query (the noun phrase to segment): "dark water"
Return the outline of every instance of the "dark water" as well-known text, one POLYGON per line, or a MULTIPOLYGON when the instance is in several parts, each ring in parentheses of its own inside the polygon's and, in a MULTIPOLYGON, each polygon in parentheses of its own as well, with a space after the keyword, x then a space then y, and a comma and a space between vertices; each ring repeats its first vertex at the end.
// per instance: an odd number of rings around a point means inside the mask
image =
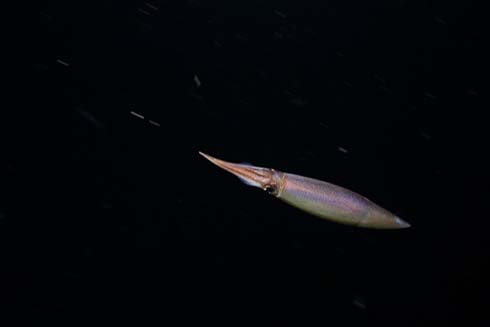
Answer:
POLYGON ((36 5, 37 14, 28 29, 33 44, 26 53, 28 77, 17 80, 14 106, 2 109, 2 141, 0 219, 0 322, 6 326, 32 326, 50 322, 67 326, 128 323, 137 326, 177 325, 320 326, 483 326, 488 322, 489 222, 488 121, 484 119, 486 94, 484 13, 470 1, 150 1, 51 1, 36 5), (246 162, 325 180, 355 190, 409 221, 413 228, 396 231, 363 230, 316 219, 243 184, 197 155, 199 150, 229 161, 246 162))

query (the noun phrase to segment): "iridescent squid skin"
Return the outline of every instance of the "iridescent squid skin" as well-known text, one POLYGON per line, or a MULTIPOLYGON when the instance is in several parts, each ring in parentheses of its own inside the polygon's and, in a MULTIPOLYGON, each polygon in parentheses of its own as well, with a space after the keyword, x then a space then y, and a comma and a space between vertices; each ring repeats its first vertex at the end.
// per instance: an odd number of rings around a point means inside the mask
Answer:
POLYGON ((364 228, 381 229, 401 229, 410 227, 410 224, 363 196, 347 189, 330 183, 310 178, 278 171, 270 168, 257 167, 246 164, 230 163, 199 152, 204 157, 219 167, 237 176, 245 183, 252 186, 259 187, 283 201, 315 216, 335 222, 364 228))

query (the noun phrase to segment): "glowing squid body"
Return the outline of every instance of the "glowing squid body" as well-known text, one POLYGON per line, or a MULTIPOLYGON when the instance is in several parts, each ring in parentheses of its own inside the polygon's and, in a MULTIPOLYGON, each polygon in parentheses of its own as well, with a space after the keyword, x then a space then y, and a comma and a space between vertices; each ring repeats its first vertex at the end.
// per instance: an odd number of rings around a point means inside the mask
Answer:
POLYGON ((335 222, 364 228, 383 229, 396 229, 409 228, 410 224, 363 196, 347 189, 330 183, 310 178, 278 171, 270 168, 257 167, 246 164, 230 163, 199 152, 204 157, 219 167, 233 174, 249 185, 259 187, 285 202, 318 217, 335 222))

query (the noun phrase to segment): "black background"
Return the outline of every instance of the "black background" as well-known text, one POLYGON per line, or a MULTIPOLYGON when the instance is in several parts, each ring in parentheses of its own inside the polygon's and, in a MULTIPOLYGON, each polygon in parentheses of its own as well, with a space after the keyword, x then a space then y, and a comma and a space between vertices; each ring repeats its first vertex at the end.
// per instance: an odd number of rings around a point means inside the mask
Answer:
POLYGON ((24 64, 28 74, 25 79, 15 79, 14 104, 2 110, 2 140, 0 220, 0 322, 7 327, 60 323, 65 326, 129 323, 136 326, 206 324, 284 326, 448 326, 484 326, 488 307, 488 217, 489 174, 485 93, 483 12, 470 1, 191 1, 53 1, 37 3, 32 24, 26 25, 29 37, 18 42, 29 43, 24 64), (317 219, 245 185, 198 156, 199 150, 231 162, 246 162, 336 183, 361 193, 410 222, 412 229, 383 231, 358 229, 317 219))

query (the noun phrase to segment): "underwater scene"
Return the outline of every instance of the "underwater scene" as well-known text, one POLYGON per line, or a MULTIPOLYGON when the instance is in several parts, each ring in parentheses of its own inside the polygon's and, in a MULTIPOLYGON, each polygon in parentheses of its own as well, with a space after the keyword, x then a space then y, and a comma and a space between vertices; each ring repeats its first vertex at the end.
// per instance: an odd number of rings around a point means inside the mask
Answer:
POLYGON ((29 36, 16 39, 24 55, 9 83, 15 90, 5 95, 13 100, 0 113, 2 155, 0 211, 0 326, 93 326, 98 325, 167 326, 489 326, 489 248, 490 190, 488 118, 488 75, 484 73, 488 36, 484 31, 485 11, 472 1, 350 0, 317 1, 91 0, 85 1, 42 1, 33 3, 34 14, 22 28, 29 36))

